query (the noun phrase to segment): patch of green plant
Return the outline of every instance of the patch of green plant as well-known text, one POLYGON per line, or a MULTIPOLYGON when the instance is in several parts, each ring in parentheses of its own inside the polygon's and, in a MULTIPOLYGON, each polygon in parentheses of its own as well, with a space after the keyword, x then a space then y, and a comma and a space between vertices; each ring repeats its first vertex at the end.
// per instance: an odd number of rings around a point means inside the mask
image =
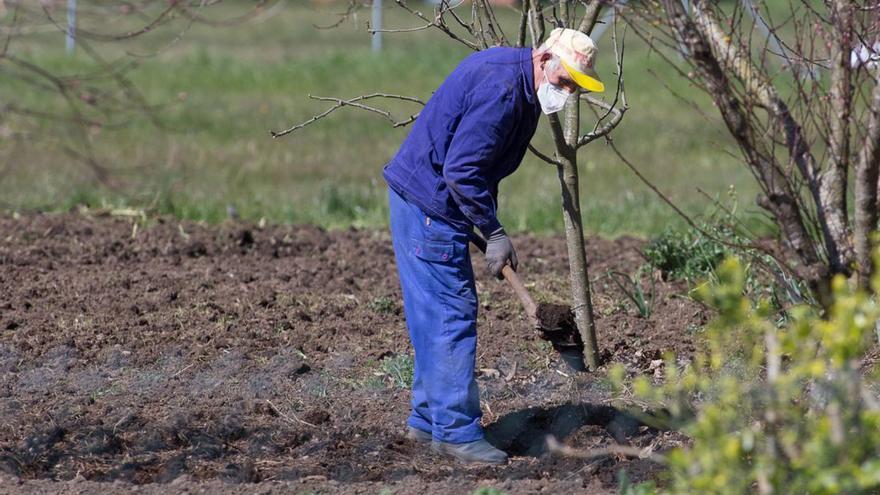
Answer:
POLYGON ((371 391, 378 391, 386 389, 386 384, 384 378, 384 374, 372 374, 368 376, 364 379, 359 382, 360 386, 365 389, 371 391))
POLYGON ((412 386, 414 371, 414 362, 413 357, 408 354, 397 354, 384 358, 379 364, 379 373, 390 382, 392 386, 401 389, 410 389, 412 386))
POLYGON ((713 272, 716 266, 724 257, 727 252, 722 244, 692 229, 682 230, 667 229, 661 235, 654 239, 643 249, 643 253, 651 266, 656 267, 668 278, 685 280, 691 282, 707 277, 713 272))
POLYGON ((635 306, 639 315, 643 318, 647 319, 651 316, 655 299, 655 283, 653 277, 649 275, 651 282, 650 290, 644 290, 641 282, 637 276, 631 276, 625 273, 614 271, 608 271, 608 277, 612 279, 618 287, 635 306))
POLYGON ((505 492, 502 491, 493 487, 480 487, 472 492, 471 495, 505 495, 505 492))
POLYGON ((391 314, 396 312, 397 308, 397 304, 395 300, 387 296, 379 296, 368 304, 369 309, 379 314, 391 314))
MULTIPOLYGON (((645 418, 660 425, 674 426, 689 436, 692 442, 660 455, 659 461, 667 466, 664 488, 646 485, 627 488, 627 493, 716 494, 768 493, 851 494, 880 493, 880 399, 875 390, 876 369, 863 359, 876 342, 875 330, 880 319, 880 302, 862 289, 851 287, 842 275, 832 279, 832 304, 824 314, 806 303, 789 310, 787 319, 781 324, 768 296, 752 301, 746 295, 748 278, 746 266, 736 258, 728 258, 717 267, 717 282, 704 284, 695 289, 695 297, 718 311, 718 317, 706 327, 707 350, 697 354, 689 365, 680 368, 674 356, 667 356, 661 384, 654 377, 640 376, 627 381, 623 366, 614 366, 609 375, 625 401, 631 392, 650 409, 666 411, 665 419, 645 418)), ((873 293, 880 291, 880 272, 870 281, 873 293)), ((880 249, 873 258, 880 264, 880 249)))

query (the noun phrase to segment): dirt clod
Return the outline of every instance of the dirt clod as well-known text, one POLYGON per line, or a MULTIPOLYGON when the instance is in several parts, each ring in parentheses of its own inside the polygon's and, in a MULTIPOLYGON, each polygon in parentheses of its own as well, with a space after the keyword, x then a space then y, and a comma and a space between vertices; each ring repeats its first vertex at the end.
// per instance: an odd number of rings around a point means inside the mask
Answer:
POLYGON ((574 315, 570 306, 557 304, 545 303, 538 303, 536 314, 540 327, 540 336, 544 339, 552 343, 555 349, 559 350, 567 348, 583 349, 583 345, 574 319, 574 315))

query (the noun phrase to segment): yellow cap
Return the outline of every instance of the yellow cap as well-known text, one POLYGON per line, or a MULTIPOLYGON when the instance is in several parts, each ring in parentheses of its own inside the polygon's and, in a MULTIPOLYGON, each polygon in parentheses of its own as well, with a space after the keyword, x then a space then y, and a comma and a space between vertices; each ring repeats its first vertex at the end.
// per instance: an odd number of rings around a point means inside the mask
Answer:
POLYGON ((604 92, 605 88, 593 67, 598 51, 592 39, 587 35, 575 29, 557 28, 550 33, 545 43, 549 51, 560 58, 562 65, 574 81, 581 87, 592 92, 604 92))

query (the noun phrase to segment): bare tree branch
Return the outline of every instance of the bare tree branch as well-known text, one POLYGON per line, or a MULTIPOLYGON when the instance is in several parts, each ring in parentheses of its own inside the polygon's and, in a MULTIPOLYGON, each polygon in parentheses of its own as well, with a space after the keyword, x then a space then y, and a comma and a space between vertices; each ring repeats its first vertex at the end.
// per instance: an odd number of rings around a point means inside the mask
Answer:
POLYGON ((394 127, 398 127, 409 124, 416 119, 418 114, 413 115, 406 119, 399 121, 395 120, 390 112, 374 107, 360 103, 359 102, 378 98, 395 99, 426 105, 423 101, 418 98, 400 95, 384 93, 375 93, 371 94, 358 96, 347 100, 333 97, 327 97, 308 95, 309 98, 320 101, 331 101, 336 103, 322 113, 318 114, 303 122, 281 131, 270 131, 271 136, 274 138, 282 137, 298 130, 306 127, 326 117, 336 110, 346 106, 350 106, 381 115, 387 119, 394 127))
MULTIPOLYGON (((805 227, 796 204, 795 195, 785 177, 775 165, 773 157, 762 144, 750 118, 744 110, 742 102, 733 94, 730 82, 709 41, 709 37, 700 30, 695 22, 687 14, 678 0, 662 0, 669 23, 694 63, 695 69, 706 86, 734 138, 738 141, 748 163, 754 170, 761 183, 768 188, 768 194, 760 199, 761 205, 773 213, 789 244, 803 261, 809 272, 818 269, 819 256, 805 227)), ((712 30, 715 47, 724 33, 712 30)), ((715 25, 704 21, 703 28, 715 25)), ((732 56, 729 50, 727 57, 732 56)), ((731 50, 728 45, 725 49, 731 50)))

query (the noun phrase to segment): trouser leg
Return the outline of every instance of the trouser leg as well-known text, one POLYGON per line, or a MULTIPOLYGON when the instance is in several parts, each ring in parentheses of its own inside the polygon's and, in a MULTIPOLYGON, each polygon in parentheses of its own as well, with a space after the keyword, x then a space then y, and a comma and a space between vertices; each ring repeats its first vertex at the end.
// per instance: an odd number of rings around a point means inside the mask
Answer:
POLYGON ((404 300, 404 308, 411 341, 415 350, 415 362, 412 409, 408 424, 424 431, 431 431, 436 440, 455 443, 470 442, 481 438, 479 394, 475 379, 477 297, 469 254, 467 233, 436 219, 430 218, 390 190, 391 225, 394 247, 404 300))

